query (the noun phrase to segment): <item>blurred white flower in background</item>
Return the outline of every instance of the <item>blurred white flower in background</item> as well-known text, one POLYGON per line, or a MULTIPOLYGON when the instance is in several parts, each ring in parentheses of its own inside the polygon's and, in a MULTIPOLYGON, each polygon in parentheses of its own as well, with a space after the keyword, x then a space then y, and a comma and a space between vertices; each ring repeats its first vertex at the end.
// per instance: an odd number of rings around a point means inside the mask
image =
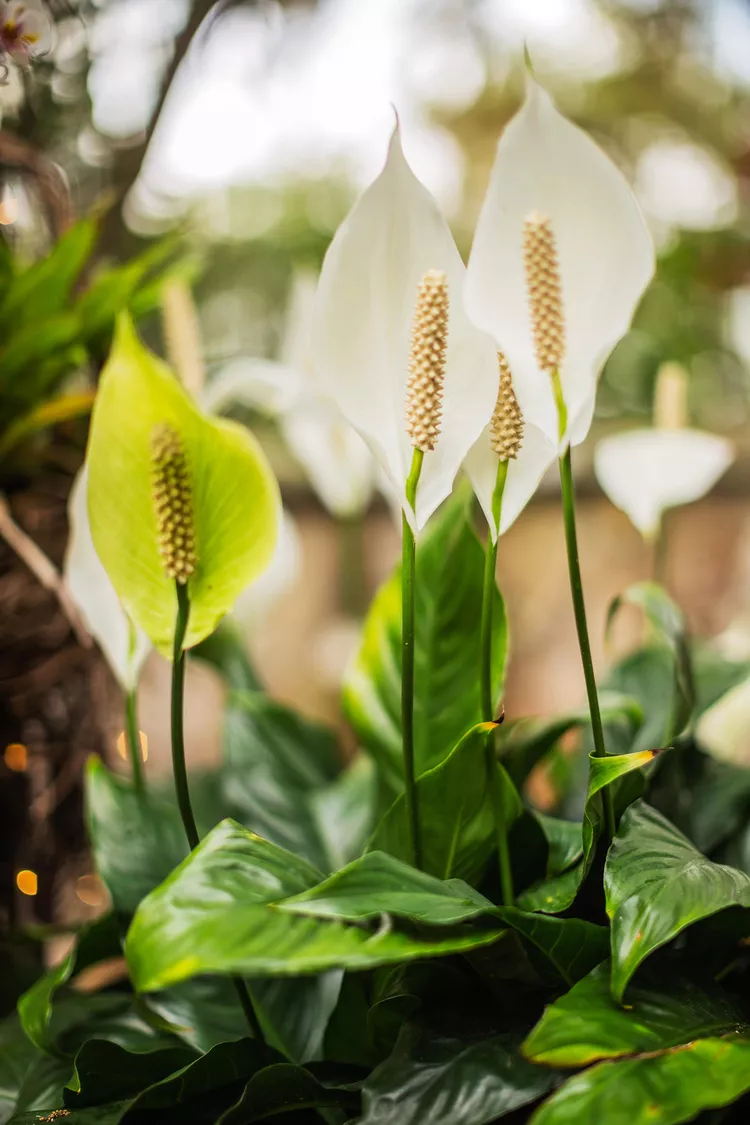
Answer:
POLYGON ((279 361, 260 358, 235 360, 206 386, 202 398, 204 408, 216 413, 239 403, 276 418, 282 435, 290 451, 304 470, 324 506, 337 518, 347 518, 362 513, 370 503, 375 487, 375 463, 366 445, 333 402, 317 393, 318 385, 311 364, 311 340, 317 279, 310 270, 298 270, 293 278, 279 361))
POLYGON ((636 308, 654 270, 654 247, 636 199, 621 172, 588 135, 559 113, 548 94, 529 76, 526 101, 501 136, 486 196, 479 219, 467 271, 467 308, 474 322, 496 340, 512 371, 516 395, 526 423, 537 425, 555 444, 558 440, 558 416, 550 374, 539 367, 529 313, 523 247, 524 223, 533 212, 546 218, 554 236, 561 282, 564 325, 564 357, 558 370, 569 421, 563 441, 577 444, 586 438, 592 419, 599 375, 607 357, 629 327, 636 308))
POLYGON ((740 766, 750 766, 750 678, 731 689, 701 715, 696 728, 696 740, 716 759, 740 766))
POLYGON ((597 480, 613 504, 622 510, 645 538, 650 539, 657 535, 664 512, 668 509, 698 500, 709 492, 734 460, 734 450, 731 442, 718 436, 693 429, 663 430, 655 428, 629 431, 603 439, 596 447, 594 465, 597 480))
POLYGON ((88 471, 85 463, 74 480, 68 503, 69 535, 63 568, 64 579, 87 628, 97 642, 118 682, 126 694, 134 690, 146 658, 151 650, 151 645, 145 634, 130 622, 96 552, 91 534, 87 504, 88 471))
POLYGON ((594 456, 594 470, 599 484, 612 503, 624 512, 644 538, 652 540, 658 536, 663 515, 667 509, 696 501, 711 490, 735 459, 735 448, 729 440, 707 432, 686 428, 686 373, 678 364, 668 363, 662 366, 657 379, 654 428, 627 431, 605 438, 597 444, 594 456))
POLYGON ((295 523, 287 512, 282 512, 275 552, 266 571, 245 589, 235 604, 232 615, 244 633, 252 634, 268 617, 281 600, 298 581, 301 571, 301 545, 295 523))

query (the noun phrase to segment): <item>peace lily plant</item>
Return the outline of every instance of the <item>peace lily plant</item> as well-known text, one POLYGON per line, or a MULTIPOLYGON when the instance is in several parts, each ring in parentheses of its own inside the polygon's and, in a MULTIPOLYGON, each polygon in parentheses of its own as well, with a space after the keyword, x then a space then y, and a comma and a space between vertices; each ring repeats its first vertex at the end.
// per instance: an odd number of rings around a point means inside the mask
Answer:
POLYGON ((75 586, 98 637, 129 692, 147 642, 172 659, 171 721, 174 787, 147 790, 93 760, 87 770, 87 815, 97 869, 113 909, 80 931, 70 954, 20 996, 17 1018, 0 1024, 1 1120, 141 1121, 250 1122, 483 1125, 506 1119, 544 1125, 744 1121, 750 1095, 750 1013, 744 984, 750 962, 750 879, 746 849, 748 774, 717 743, 737 742, 750 668, 690 639, 679 607, 656 582, 638 583, 614 600, 607 627, 625 603, 640 608, 650 623, 643 642, 594 679, 578 555, 570 448, 588 432, 601 365, 627 328, 653 267, 652 244, 621 172, 530 78, 525 104, 503 135, 466 273, 439 208, 408 166, 397 128, 382 172, 359 200, 327 251, 316 300, 310 377, 370 450, 402 512, 403 559, 373 600, 344 690, 344 710, 359 750, 346 767, 335 732, 268 698, 232 632, 220 624, 249 584, 268 575, 279 527, 279 493, 259 445, 246 429, 203 413, 167 366, 144 348, 127 320, 121 321, 94 408, 84 476, 73 493, 71 557, 97 554, 89 588, 75 586), (499 542, 557 459, 568 565, 590 708, 544 718, 501 717, 509 638, 506 612, 495 574, 499 542), (187 656, 210 663, 227 682, 223 759, 216 769, 189 777, 183 738, 184 673, 187 656), (78 973, 124 954, 128 977, 91 995, 69 987, 78 973), (533 807, 526 783, 538 764, 549 767, 555 813, 533 807), (560 741, 574 731, 592 748, 583 785, 560 741), (87 500, 90 540, 79 513, 87 500))

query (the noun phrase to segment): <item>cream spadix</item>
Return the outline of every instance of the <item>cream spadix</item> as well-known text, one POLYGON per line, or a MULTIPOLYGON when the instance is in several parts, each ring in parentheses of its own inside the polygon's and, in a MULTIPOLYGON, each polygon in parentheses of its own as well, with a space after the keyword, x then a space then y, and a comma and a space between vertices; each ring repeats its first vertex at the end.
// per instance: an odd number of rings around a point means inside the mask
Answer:
POLYGON ((525 104, 503 132, 474 239, 467 274, 466 309, 477 326, 493 335, 513 371, 515 391, 527 425, 536 424, 552 441, 558 442, 558 415, 550 373, 557 366, 568 418, 562 445, 583 441, 591 423, 599 373, 610 351, 628 329, 636 307, 655 267, 652 241, 636 201, 623 175, 590 137, 558 112, 548 94, 529 76, 525 104), (537 291, 529 290, 530 265, 540 262, 551 243, 558 271, 558 289, 545 270, 537 270, 537 291), (554 299, 550 306, 544 303, 551 292, 554 299))
POLYGON ((515 394, 511 370, 503 353, 497 355, 499 376, 496 403, 490 421, 470 450, 464 462, 464 469, 471 483, 488 523, 493 542, 510 527, 536 491, 545 472, 557 455, 556 446, 535 424, 527 422, 522 413, 515 394), (507 462, 507 472, 503 488, 499 524, 496 518, 494 500, 499 462, 507 462))
POLYGON ((448 494, 464 457, 491 417, 497 389, 495 349, 490 338, 470 324, 463 305, 464 268, 449 230, 433 198, 416 178, 404 158, 398 130, 394 130, 383 172, 367 189, 337 233, 326 256, 319 285, 313 359, 318 382, 369 445, 409 521, 418 529, 448 494), (412 440, 405 421, 412 331, 418 287, 431 271, 444 275, 448 315, 439 439, 424 458, 414 513, 406 497, 405 485, 412 459, 412 440))

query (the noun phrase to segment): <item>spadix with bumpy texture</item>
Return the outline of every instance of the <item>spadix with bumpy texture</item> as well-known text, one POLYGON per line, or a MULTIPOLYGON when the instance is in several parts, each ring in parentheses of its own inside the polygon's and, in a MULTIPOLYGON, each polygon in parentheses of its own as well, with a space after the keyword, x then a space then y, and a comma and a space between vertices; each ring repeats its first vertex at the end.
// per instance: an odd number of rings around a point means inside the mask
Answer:
POLYGON ((190 475, 183 447, 178 434, 168 424, 158 424, 153 430, 151 444, 152 470, 152 490, 160 553, 165 571, 168 577, 184 586, 195 571, 197 560, 190 475))
POLYGON ((280 507, 277 484, 261 450, 244 426, 205 417, 167 366, 142 346, 128 318, 120 320, 111 355, 103 371, 92 417, 87 459, 89 467, 88 505, 93 541, 101 561, 128 615, 164 653, 169 653, 173 640, 177 606, 176 580, 186 584, 190 601, 190 615, 185 647, 192 647, 210 634, 248 584, 266 569, 274 551, 280 507))
POLYGON ((526 218, 523 229, 524 241, 524 259, 529 307, 537 361, 541 370, 551 373, 558 370, 562 363, 565 352, 565 332, 562 293, 555 238, 549 218, 535 212, 526 218))
POLYGON ((429 269, 422 278, 418 287, 412 330, 406 405, 406 428, 413 446, 423 452, 434 451, 439 435, 446 361, 449 307, 448 286, 445 272, 429 269))
POLYGON ((503 354, 498 352, 499 379, 498 394, 489 429, 490 446, 501 462, 517 459, 522 445, 524 429, 523 417, 514 392, 511 371, 503 354))

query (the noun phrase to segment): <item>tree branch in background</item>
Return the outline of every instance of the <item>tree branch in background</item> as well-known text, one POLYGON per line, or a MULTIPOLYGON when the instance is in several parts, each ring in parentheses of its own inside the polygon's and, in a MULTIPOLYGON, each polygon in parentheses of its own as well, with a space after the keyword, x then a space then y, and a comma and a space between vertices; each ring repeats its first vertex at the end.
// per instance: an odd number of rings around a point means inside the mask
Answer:
POLYGON ((92 639, 84 625, 79 613, 69 594, 62 576, 48 557, 13 519, 6 498, 0 494, 0 536, 25 564, 43 587, 54 594, 79 643, 84 648, 92 647, 92 639))

